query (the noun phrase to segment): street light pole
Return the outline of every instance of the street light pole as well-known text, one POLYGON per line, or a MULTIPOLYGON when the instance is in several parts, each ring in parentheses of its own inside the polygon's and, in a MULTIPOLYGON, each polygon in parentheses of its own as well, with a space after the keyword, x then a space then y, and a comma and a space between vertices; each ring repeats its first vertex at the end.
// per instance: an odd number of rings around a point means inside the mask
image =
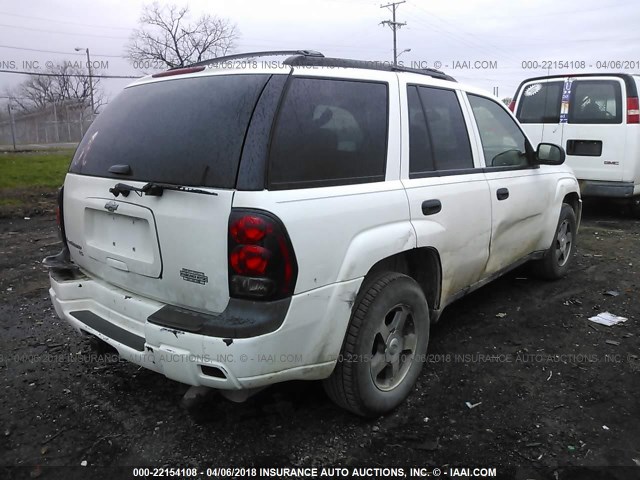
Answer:
POLYGON ((94 92, 93 88, 92 75, 90 53, 88 48, 84 48, 76 47, 75 50, 80 51, 85 50, 87 57, 87 64, 89 76, 89 84, 90 90, 91 106, 92 116, 95 115, 94 92))
POLYGON ((402 54, 406 53, 411 52, 411 48, 407 48, 402 51, 397 55, 396 60, 397 62, 397 60, 402 54))

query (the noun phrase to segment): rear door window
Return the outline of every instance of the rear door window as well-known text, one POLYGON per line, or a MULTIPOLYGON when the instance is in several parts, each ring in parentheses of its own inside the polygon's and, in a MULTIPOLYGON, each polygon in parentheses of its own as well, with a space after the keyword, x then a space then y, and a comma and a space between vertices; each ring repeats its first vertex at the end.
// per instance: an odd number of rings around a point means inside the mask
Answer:
POLYGON ((622 108, 621 87, 619 82, 612 80, 579 80, 574 82, 572 89, 572 96, 569 106, 569 115, 568 122, 576 124, 617 124, 622 123, 622 108))
POLYGON ((410 178, 418 178, 423 175, 434 171, 435 167, 431 137, 427 128, 426 120, 416 85, 407 87, 409 123, 409 128, 410 178))
POLYGON ((456 92, 452 90, 419 86, 418 90, 426 121, 435 169, 441 171, 467 169, 473 168, 473 158, 466 126, 456 92))
POLYGON ((516 116, 521 123, 560 123, 561 102, 563 83, 562 81, 552 82, 543 82, 530 84, 524 87, 521 96, 516 116))
POLYGON ((242 146, 253 109, 270 75, 249 74, 212 76, 166 80, 129 87, 119 94, 95 120, 85 135, 76 152, 70 168, 71 173, 131 180, 149 181, 194 186, 234 188, 242 146), (111 165, 130 165, 131 175, 119 175, 108 172, 111 165))
POLYGON ((371 82, 298 77, 292 77, 281 106, 273 135, 270 153, 269 189, 282 189, 329 186, 383 181, 385 176, 387 141, 388 95, 387 84, 371 82))

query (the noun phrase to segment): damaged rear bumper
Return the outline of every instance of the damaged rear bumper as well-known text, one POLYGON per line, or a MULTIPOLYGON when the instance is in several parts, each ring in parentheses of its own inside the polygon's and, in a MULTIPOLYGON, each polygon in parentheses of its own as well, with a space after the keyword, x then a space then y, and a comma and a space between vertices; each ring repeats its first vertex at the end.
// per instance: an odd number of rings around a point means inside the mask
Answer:
POLYGON ((186 384, 228 390, 249 389, 289 380, 316 380, 328 377, 334 368, 348 323, 352 303, 362 279, 333 284, 294 296, 285 302, 283 316, 276 325, 256 321, 249 311, 244 319, 239 315, 241 311, 230 302, 225 315, 213 316, 176 308, 123 290, 79 272, 50 269, 50 294, 57 315, 68 322, 77 330, 94 335, 114 347, 122 358, 186 384), (259 329, 242 327, 257 324, 259 329))

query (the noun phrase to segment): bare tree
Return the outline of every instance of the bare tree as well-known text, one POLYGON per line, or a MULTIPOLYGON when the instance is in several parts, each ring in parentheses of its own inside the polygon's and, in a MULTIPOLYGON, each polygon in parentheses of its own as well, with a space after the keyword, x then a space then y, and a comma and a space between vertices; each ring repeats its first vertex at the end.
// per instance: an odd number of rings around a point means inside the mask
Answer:
MULTIPOLYGON (((84 105, 90 106, 91 89, 88 75, 83 68, 76 67, 67 63, 48 68, 43 74, 33 74, 15 88, 6 93, 24 114, 45 109, 53 104, 61 104, 69 101, 84 105)), ((94 98, 96 110, 104 103, 104 97, 99 79, 92 77, 94 98)))
POLYGON ((169 67, 182 67, 199 61, 224 55, 233 48, 234 43, 238 36, 237 27, 228 20, 207 14, 203 15, 193 22, 190 21, 188 7, 179 7, 175 5, 169 5, 161 6, 157 2, 145 6, 139 22, 141 27, 134 30, 127 46, 126 56, 132 64, 147 62, 169 67))

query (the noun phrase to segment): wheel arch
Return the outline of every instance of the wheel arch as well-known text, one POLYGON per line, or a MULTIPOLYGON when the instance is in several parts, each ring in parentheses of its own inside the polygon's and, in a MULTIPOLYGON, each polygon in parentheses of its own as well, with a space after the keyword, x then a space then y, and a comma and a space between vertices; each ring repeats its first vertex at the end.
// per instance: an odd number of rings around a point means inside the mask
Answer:
POLYGON ((577 192, 570 192, 565 195, 562 202, 567 204, 571 206, 575 214, 576 218, 576 228, 579 229, 580 224, 581 220, 582 206, 582 202, 580 196, 577 192))
POLYGON ((440 308, 442 276, 442 270, 440 256, 436 248, 432 247, 421 247, 403 251, 380 260, 369 269, 361 285, 359 293, 365 292, 370 284, 381 274, 385 272, 396 272, 404 274, 415 280, 420 286, 428 303, 432 322, 437 321, 437 314, 440 308))
MULTIPOLYGON (((555 193, 552 200, 553 204, 549 208, 546 215, 543 228, 545 232, 555 232, 563 203, 568 203, 573 209, 576 216, 578 226, 579 226, 581 211, 581 203, 578 183, 574 176, 561 176, 557 181, 555 188, 555 193)), ((544 244, 540 245, 541 249, 548 249, 552 242, 552 235, 550 233, 547 240, 545 236, 544 244)))

